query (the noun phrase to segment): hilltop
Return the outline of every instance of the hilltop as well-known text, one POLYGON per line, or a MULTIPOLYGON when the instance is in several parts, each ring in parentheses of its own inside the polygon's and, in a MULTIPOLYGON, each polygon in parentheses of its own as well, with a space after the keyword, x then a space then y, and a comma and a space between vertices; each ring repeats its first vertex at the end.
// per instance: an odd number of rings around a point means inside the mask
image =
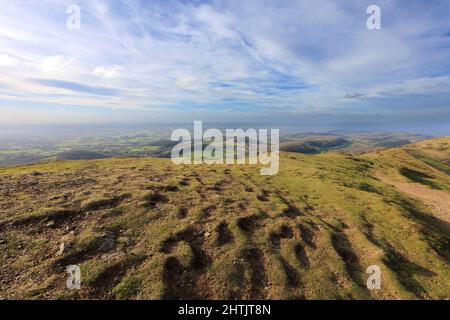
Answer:
POLYGON ((170 159, 142 158, 54 161, 24 166, 0 168, 0 298, 14 299, 193 299, 449 299, 450 223, 449 204, 450 190, 450 138, 446 137, 409 144, 400 148, 385 149, 361 155, 353 155, 329 152, 312 155, 282 152, 279 175, 262 177, 257 166, 195 165, 174 166, 170 159), (67 290, 65 266, 79 264, 82 272, 82 290, 67 290), (377 264, 382 270, 381 290, 370 291, 366 287, 366 267, 377 264))

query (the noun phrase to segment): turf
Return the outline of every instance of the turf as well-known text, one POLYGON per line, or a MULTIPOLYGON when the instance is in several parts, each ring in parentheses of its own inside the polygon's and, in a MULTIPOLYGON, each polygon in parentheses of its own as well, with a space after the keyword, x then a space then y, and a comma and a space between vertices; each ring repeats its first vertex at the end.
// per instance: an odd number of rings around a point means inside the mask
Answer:
POLYGON ((0 297, 11 299, 315 299, 450 299, 449 267, 450 230, 448 217, 435 214, 435 207, 396 188, 396 183, 424 187, 431 192, 449 192, 448 161, 450 157, 450 138, 442 138, 357 156, 329 153, 313 155, 282 152, 279 175, 261 177, 258 166, 240 165, 190 165, 176 166, 168 159, 110 159, 49 162, 25 166, 0 168, 0 297), (65 266, 78 264, 82 272, 81 290, 67 290, 65 266), (368 290, 366 268, 377 264, 382 270, 381 290, 368 290))

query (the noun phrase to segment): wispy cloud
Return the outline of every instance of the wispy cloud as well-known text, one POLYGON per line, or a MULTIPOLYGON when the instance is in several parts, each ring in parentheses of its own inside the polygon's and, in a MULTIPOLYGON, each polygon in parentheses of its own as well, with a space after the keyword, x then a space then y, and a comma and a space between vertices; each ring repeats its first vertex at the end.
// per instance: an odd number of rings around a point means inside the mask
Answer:
POLYGON ((0 67, 13 67, 17 65, 18 61, 18 60, 12 57, 7 54, 3 54, 1 55, 0 56, 0 67))
POLYGON ((386 107, 386 99, 394 98, 406 105, 418 100, 418 95, 426 97, 427 103, 433 95, 440 95, 441 108, 450 107, 441 103, 450 101, 449 85, 450 69, 450 4, 444 0, 431 3, 415 1, 378 1, 382 11, 382 29, 371 31, 366 28, 366 8, 372 1, 345 2, 326 0, 309 1, 301 0, 277 2, 273 1, 130 1, 82 0, 77 2, 81 9, 81 30, 67 30, 66 25, 68 1, 37 1, 27 0, 22 2, 4 1, 0 3, 0 84, 0 99, 4 102, 49 103, 64 106, 94 107, 148 110, 157 110, 172 118, 173 111, 187 112, 192 104, 202 106, 205 117, 210 109, 212 118, 217 117, 217 106, 229 116, 238 116, 241 111, 269 116, 279 113, 298 114, 305 112, 335 112, 340 109, 350 113, 358 101, 372 110, 386 107))
POLYGON ((100 66, 102 67, 96 67, 94 71, 94 75, 95 75, 109 79, 117 78, 121 76, 122 72, 122 68, 120 66, 116 66, 106 67, 100 66))
POLYGON ((102 96, 113 96, 117 95, 119 91, 115 89, 113 89, 102 87, 95 87, 73 82, 59 80, 41 79, 35 79, 34 83, 45 86, 50 87, 56 88, 65 89, 69 91, 83 93, 87 93, 102 96))
POLYGON ((74 60, 73 58, 67 57, 60 55, 56 55, 54 56, 50 56, 45 58, 42 63, 42 70, 45 72, 58 72, 68 68, 69 66, 73 64, 74 60))

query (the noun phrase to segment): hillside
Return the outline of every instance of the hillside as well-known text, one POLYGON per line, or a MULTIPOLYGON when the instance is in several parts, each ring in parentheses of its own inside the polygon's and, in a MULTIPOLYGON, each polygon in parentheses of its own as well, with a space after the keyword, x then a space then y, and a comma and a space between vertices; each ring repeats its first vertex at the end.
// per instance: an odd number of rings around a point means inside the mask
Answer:
POLYGON ((256 166, 174 166, 170 159, 143 158, 55 161, 26 166, 0 168, 0 298, 35 299, 180 299, 450 299, 450 217, 447 199, 450 195, 450 138, 440 138, 357 156, 345 155, 331 152, 314 155, 282 152, 279 175, 261 176, 256 166), (82 275, 82 290, 67 290, 65 266, 80 264, 82 275), (377 264, 382 270, 381 290, 366 289, 366 267, 377 264))
MULTIPOLYGON (((33 131, 5 133, 0 130, 0 166, 15 166, 53 160, 90 160, 107 158, 136 157, 170 158, 172 147, 178 143, 170 140, 170 136, 173 129, 163 128, 140 130, 111 129, 95 130, 83 127, 77 127, 65 132, 54 131, 41 133, 33 131)), ((295 152, 309 154, 316 154, 331 151, 337 151, 352 154, 365 153, 389 147, 399 147, 411 143, 429 139, 430 137, 416 134, 398 133, 366 133, 362 132, 350 133, 336 131, 327 133, 282 134, 280 138, 280 151, 295 152)))
POLYGON ((411 143, 430 139, 431 137, 417 134, 397 133, 384 133, 380 132, 364 133, 329 132, 327 133, 300 133, 283 136, 280 148, 282 151, 303 153, 308 154, 316 154, 331 151, 337 151, 350 154, 359 154, 392 147, 401 147, 411 143))
POLYGON ((315 154, 335 148, 341 148, 350 144, 349 141, 341 137, 327 137, 327 139, 322 138, 318 139, 311 138, 307 140, 300 139, 295 141, 290 141, 284 142, 281 146, 281 151, 291 152, 295 152, 309 154, 315 154))

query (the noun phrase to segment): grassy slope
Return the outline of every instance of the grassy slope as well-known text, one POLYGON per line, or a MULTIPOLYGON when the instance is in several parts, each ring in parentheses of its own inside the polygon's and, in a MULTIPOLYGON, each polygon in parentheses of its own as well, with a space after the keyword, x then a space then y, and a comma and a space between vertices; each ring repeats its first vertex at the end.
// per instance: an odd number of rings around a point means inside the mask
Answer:
POLYGON ((174 166, 169 159, 107 159, 87 161, 60 161, 20 167, 0 168, 0 298, 192 298, 347 299, 352 298, 367 299, 450 298, 449 267, 449 223, 432 215, 432 208, 400 191, 379 177, 407 183, 419 183, 400 173, 403 167, 424 174, 418 182, 430 189, 449 193, 450 182, 445 161, 450 158, 449 137, 410 145, 402 149, 390 149, 358 157, 353 157, 330 153, 313 156, 289 153, 282 153, 280 174, 272 177, 260 176, 258 168, 250 166, 174 166), (82 271, 82 291, 70 291, 65 288, 65 265, 80 264, 82 271), (381 267, 382 273, 382 290, 366 290, 366 267, 375 264, 381 267), (113 239, 114 247, 107 251, 99 250, 107 239, 113 239), (70 246, 62 255, 57 255, 61 241, 70 246))

